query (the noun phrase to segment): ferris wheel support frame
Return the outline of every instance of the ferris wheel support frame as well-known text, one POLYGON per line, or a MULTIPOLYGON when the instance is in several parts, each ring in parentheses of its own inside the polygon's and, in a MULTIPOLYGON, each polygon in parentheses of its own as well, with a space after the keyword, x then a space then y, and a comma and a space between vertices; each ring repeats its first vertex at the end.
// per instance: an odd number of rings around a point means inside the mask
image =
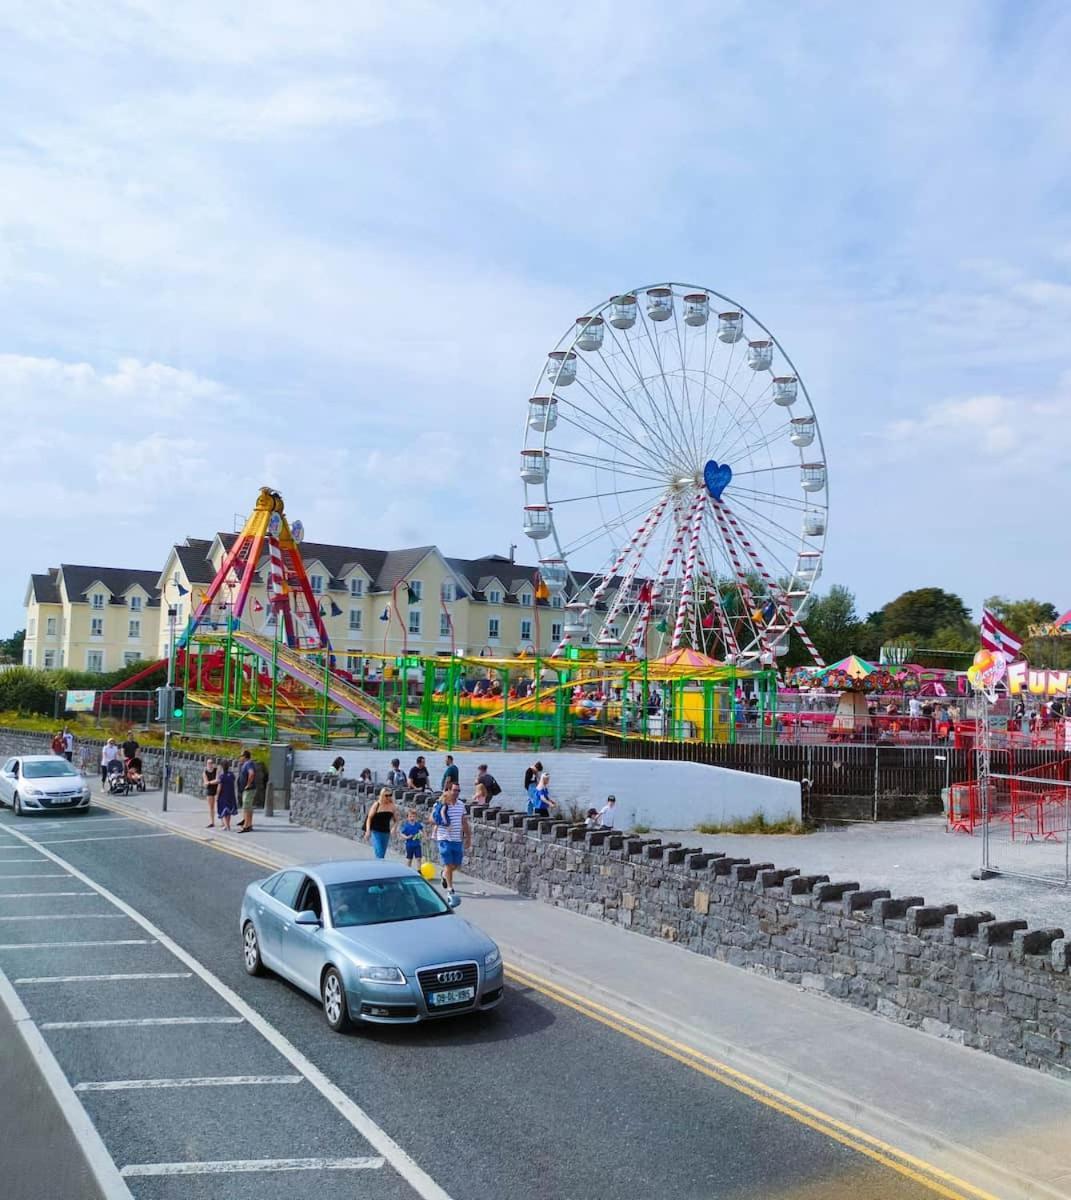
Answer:
MULTIPOLYGON (((722 539, 736 575, 738 587, 749 612, 753 612, 756 603, 747 580, 747 575, 721 508, 720 502, 711 497, 711 505, 722 539)), ((770 651, 764 629, 758 632, 758 638, 763 651, 770 651)))
POLYGON ((677 556, 683 545, 685 533, 685 524, 680 514, 680 509, 677 505, 675 514, 676 518, 673 535, 643 611, 634 629, 632 643, 634 653, 638 656, 639 648, 645 645, 647 632, 654 607, 661 598, 666 580, 677 556))
POLYGON ((691 605, 694 594, 694 576, 699 539, 702 524, 704 493, 699 492, 693 506, 690 523, 690 534, 675 624, 671 644, 671 651, 679 648, 684 629, 686 615, 691 615, 691 605))

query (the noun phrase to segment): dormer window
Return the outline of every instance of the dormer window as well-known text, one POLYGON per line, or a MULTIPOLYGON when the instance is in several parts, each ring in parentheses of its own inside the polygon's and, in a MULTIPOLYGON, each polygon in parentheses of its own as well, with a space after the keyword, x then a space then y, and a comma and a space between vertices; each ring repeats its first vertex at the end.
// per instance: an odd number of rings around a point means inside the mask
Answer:
POLYGON ((129 606, 131 612, 138 612, 142 611, 142 596, 135 595, 130 598, 129 606))
POLYGON ((360 578, 352 578, 350 581, 350 593, 351 597, 359 598, 363 596, 364 592, 364 580, 360 578))
POLYGON ((519 601, 522 606, 530 607, 533 602, 533 594, 529 591, 520 592, 519 601))
POLYGON ((317 595, 321 595, 323 591, 323 576, 317 574, 309 575, 309 580, 311 591, 317 595))
POLYGON ((102 593, 96 592, 91 595, 91 607, 94 609, 103 609, 105 597, 102 593))
POLYGON ((445 602, 452 602, 455 598, 454 584, 451 582, 443 582, 441 586, 441 599, 445 602))
POLYGON ((495 589, 488 590, 488 602, 494 604, 502 604, 502 591, 495 589))

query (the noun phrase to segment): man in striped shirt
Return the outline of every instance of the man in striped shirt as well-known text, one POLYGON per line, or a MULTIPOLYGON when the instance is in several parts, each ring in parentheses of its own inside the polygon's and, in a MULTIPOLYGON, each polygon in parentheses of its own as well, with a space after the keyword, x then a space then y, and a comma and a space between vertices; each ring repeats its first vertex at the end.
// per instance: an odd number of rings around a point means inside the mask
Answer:
POLYGON ((441 884, 450 895, 454 894, 454 871, 462 865, 464 850, 471 849, 471 825, 464 804, 460 799, 458 783, 452 782, 444 791, 438 806, 440 819, 435 823, 435 832, 442 868, 441 884))

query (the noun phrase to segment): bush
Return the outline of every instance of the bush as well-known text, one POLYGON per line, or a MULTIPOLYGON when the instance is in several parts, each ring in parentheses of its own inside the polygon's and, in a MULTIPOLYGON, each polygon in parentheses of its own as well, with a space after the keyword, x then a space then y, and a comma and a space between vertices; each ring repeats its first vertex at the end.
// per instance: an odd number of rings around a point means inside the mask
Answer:
MULTIPOLYGON (((68 669, 44 670, 19 666, 0 672, 0 711, 13 711, 24 714, 55 715, 56 693, 71 690, 90 690, 101 692, 128 678, 149 663, 136 663, 107 673, 93 673, 68 669)), ((165 667, 160 667, 158 681, 154 675, 139 682, 139 689, 149 689, 165 682, 166 674, 165 667)))
POLYGON ((702 823, 696 826, 696 831, 705 834, 733 833, 738 834, 784 834, 799 835, 811 832, 809 827, 793 819, 769 822, 760 811, 749 818, 742 818, 726 823, 702 823))

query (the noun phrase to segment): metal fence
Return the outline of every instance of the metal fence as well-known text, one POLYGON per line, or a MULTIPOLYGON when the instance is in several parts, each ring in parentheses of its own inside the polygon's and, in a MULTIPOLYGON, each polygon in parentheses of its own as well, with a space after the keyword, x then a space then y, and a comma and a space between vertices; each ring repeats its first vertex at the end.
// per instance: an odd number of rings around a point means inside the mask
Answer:
POLYGON ((1068 836, 1071 825, 1071 758, 1064 757, 1017 774, 991 773, 985 795, 975 798, 982 835, 982 870, 1065 886, 1071 886, 1071 843, 1068 836))

